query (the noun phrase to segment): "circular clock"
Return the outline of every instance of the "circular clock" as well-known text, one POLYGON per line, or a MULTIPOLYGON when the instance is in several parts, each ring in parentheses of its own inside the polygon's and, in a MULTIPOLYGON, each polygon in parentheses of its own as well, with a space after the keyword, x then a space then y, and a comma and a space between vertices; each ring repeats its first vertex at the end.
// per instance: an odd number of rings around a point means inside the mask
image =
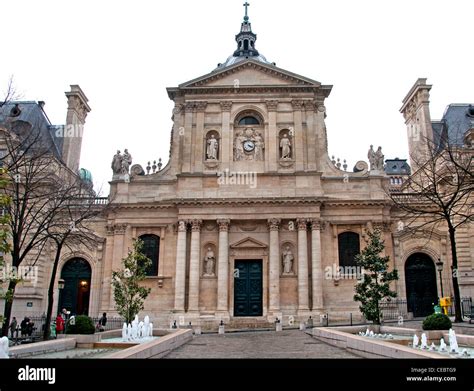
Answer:
POLYGON ((254 150, 255 146, 254 142, 250 140, 246 140, 243 144, 243 147, 246 152, 250 152, 254 150))

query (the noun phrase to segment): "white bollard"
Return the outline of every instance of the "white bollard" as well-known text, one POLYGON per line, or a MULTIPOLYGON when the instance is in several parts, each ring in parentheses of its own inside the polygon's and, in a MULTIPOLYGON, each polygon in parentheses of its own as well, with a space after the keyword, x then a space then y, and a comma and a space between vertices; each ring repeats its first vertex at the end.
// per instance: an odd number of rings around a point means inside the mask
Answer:
POLYGON ((219 325, 218 334, 225 334, 225 326, 223 325, 219 325))
POLYGON ((300 330, 302 331, 306 330, 306 326, 304 322, 300 322, 300 330))
POLYGON ((282 330, 282 324, 280 323, 276 323, 276 332, 281 332, 282 330))

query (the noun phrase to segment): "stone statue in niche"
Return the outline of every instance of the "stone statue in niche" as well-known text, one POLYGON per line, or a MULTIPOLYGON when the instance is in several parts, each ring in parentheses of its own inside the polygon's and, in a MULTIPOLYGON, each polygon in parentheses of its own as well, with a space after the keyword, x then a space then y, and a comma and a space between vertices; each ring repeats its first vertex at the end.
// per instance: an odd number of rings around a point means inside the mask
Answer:
POLYGON ((282 159, 286 160, 291 159, 291 142, 287 134, 284 134, 280 141, 281 155, 281 159, 282 159))
POLYGON ((282 255, 283 263, 283 274, 293 274, 293 267, 294 257, 292 252, 290 248, 291 247, 287 245, 284 250, 282 255))
POLYGON ((215 266, 215 256, 214 252, 211 247, 208 247, 207 250, 206 254, 204 258, 204 276, 209 276, 207 277, 215 276, 215 270, 214 272, 215 266))
POLYGON ((218 156, 218 151, 219 145, 218 141, 215 137, 214 135, 211 135, 209 139, 207 141, 207 145, 206 158, 209 160, 217 160, 218 156))

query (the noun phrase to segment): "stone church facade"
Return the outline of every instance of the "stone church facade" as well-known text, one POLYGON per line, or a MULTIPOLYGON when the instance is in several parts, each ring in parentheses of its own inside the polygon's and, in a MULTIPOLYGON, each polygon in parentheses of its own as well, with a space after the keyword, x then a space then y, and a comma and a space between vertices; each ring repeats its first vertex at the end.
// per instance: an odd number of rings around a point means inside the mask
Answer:
MULTIPOLYGON (((348 319, 349 313, 359 316, 358 303, 354 302, 354 255, 366 246, 367 230, 378 228, 382 233, 391 267, 399 270, 400 278, 394 285, 399 297, 408 299, 414 292, 405 276, 409 261, 426 267, 417 274, 410 269, 410 280, 432 279, 425 292, 429 301, 439 295, 439 276, 434 263, 441 258, 445 265, 442 276, 446 296, 451 293, 449 241, 445 231, 436 231, 428 237, 424 232, 414 235, 401 229, 386 191, 390 179, 384 167, 381 152, 375 152, 371 166, 361 159, 351 171, 328 155, 325 102, 333 87, 276 67, 256 50, 256 37, 246 16, 236 37, 237 49, 226 61, 208 74, 167 90, 169 98, 174 102, 169 163, 164 167, 144 168, 136 164, 124 170, 120 163, 114 169, 107 216, 93 223, 103 242, 93 251, 82 249, 64 255, 60 267, 64 281, 82 284, 75 273, 82 273, 89 286, 86 310, 93 316, 106 311, 110 317, 115 313, 111 283, 112 271, 118 269, 134 238, 142 238, 153 265, 145 282, 151 289, 144 311, 154 319, 155 324, 167 325, 174 321, 197 324, 244 321, 248 323, 273 322, 277 317, 285 323, 329 313, 332 318, 348 319)), ((474 296, 474 228, 472 224, 459 230, 461 285, 462 296, 474 296)), ((423 115, 422 132, 431 126, 428 106, 429 88, 421 79, 412 89, 402 109, 410 128, 413 115, 423 115)), ((77 306, 77 299, 66 302, 64 297, 57 300, 58 306, 77 306)), ((17 312, 23 304, 24 298, 14 305, 17 312)), ((46 306, 45 301, 38 298, 38 307, 46 306)), ((406 177, 410 172, 397 173, 406 177)))

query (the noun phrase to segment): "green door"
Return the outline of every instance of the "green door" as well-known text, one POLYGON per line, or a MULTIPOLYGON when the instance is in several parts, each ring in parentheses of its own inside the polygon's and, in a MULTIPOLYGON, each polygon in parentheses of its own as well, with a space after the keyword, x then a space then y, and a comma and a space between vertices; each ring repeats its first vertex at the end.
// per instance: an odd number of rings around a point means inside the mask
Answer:
POLYGON ((88 262, 81 258, 74 258, 65 263, 61 273, 61 277, 64 281, 64 287, 61 292, 60 291, 58 313, 64 308, 72 313, 72 315, 87 315, 89 310, 90 287, 91 277, 91 268, 88 262))
POLYGON ((262 316, 262 260, 235 260, 234 281, 234 316, 262 316))

